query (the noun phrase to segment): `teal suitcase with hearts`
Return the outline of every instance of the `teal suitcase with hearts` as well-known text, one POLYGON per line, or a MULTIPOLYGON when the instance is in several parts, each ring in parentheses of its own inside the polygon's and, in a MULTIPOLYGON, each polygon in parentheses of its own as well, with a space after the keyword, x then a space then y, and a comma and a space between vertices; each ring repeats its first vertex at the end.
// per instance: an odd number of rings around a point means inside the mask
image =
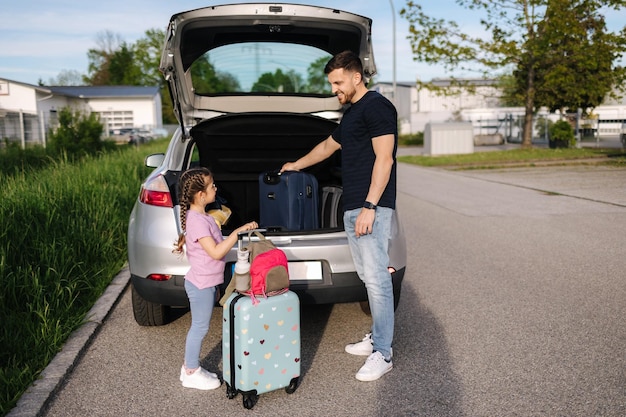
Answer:
POLYGON ((240 392, 243 397, 243 406, 247 409, 254 407, 260 394, 279 389, 283 389, 290 394, 296 390, 299 381, 301 360, 300 315, 300 306, 298 297, 292 290, 285 293, 265 298, 257 297, 258 302, 255 306, 250 297, 236 293, 232 294, 224 305, 223 314, 223 377, 226 384, 228 398, 233 399, 240 392))

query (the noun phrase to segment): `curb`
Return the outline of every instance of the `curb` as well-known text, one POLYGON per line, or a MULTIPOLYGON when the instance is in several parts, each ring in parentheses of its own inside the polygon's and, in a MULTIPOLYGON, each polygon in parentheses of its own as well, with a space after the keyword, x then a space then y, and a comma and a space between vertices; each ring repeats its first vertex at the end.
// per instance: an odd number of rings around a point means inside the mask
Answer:
POLYGON ((53 359, 42 372, 38 378, 22 395, 13 409, 8 413, 6 417, 27 417, 40 416, 50 400, 61 386, 66 376, 70 373, 106 318, 125 290, 130 280, 130 273, 127 265, 115 276, 105 291, 86 315, 85 322, 69 336, 61 351, 57 353, 53 359))

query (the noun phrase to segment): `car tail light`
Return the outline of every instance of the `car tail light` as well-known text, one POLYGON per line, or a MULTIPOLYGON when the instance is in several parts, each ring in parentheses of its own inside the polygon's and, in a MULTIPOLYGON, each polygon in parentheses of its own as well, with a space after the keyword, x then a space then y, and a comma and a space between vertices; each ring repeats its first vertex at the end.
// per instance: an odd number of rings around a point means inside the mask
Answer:
POLYGON ((173 207, 172 197, 166 182, 162 175, 160 175, 143 184, 141 190, 139 199, 142 203, 155 206, 168 207, 173 207))
POLYGON ((147 276, 147 280, 148 279, 156 281, 165 281, 169 280, 172 276, 173 275, 163 274, 151 274, 147 276))

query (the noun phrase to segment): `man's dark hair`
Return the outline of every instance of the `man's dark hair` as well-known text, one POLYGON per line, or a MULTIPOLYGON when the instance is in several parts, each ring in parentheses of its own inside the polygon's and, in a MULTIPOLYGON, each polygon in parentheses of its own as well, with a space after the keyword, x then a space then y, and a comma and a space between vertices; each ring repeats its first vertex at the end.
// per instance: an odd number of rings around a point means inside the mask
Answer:
POLYGON ((339 53, 332 58, 326 65, 324 69, 324 73, 327 74, 337 69, 343 69, 347 71, 358 72, 363 79, 363 66, 358 54, 348 50, 339 53))

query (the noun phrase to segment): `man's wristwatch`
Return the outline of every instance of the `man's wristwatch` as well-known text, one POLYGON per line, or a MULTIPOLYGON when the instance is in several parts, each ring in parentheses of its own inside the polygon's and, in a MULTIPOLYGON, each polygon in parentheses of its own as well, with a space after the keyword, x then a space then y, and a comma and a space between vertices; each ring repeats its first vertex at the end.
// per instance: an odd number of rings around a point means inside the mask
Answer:
POLYGON ((370 202, 366 201, 365 201, 363 205, 364 208, 369 209, 376 210, 376 205, 370 202))

